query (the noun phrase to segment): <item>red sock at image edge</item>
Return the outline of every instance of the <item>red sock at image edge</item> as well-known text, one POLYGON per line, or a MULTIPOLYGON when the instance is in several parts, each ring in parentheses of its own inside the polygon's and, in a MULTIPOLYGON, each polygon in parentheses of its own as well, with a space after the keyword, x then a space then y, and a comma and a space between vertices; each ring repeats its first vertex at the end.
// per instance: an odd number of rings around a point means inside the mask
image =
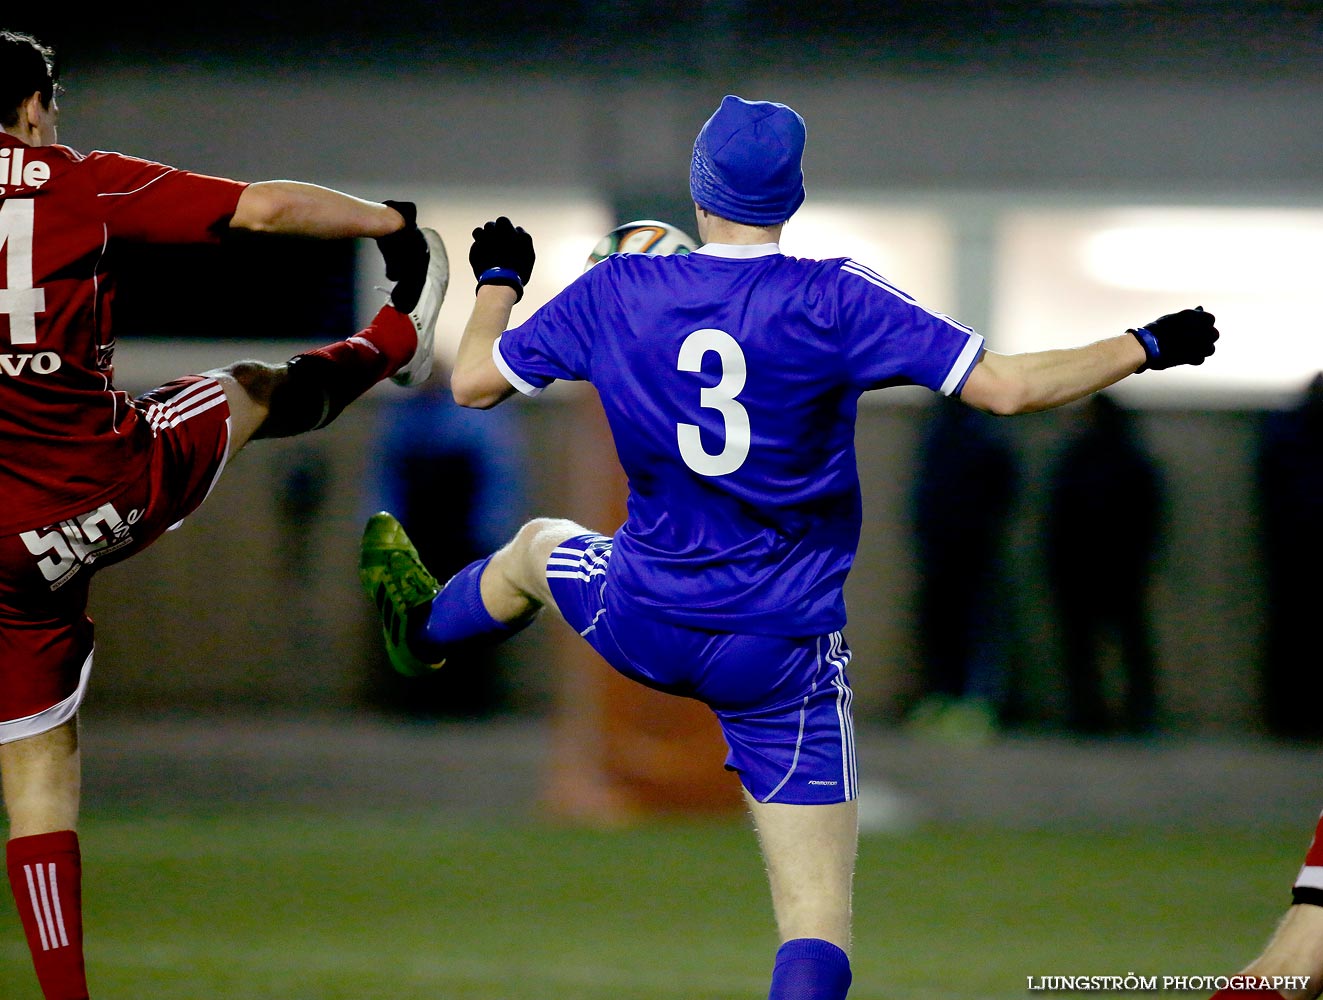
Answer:
POLYGON ((7 870, 10 884, 45 1000, 88 1000, 83 953, 81 899, 81 857, 77 832, 66 830, 12 839, 7 844, 7 870))

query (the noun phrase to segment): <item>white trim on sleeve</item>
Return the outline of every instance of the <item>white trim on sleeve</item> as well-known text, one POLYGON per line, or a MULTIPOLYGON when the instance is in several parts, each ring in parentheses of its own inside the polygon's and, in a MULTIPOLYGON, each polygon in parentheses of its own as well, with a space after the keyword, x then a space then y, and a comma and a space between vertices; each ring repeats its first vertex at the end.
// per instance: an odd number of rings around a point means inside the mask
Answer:
POLYGON ((976 333, 971 333, 965 346, 956 360, 939 390, 942 395, 948 396, 952 394, 966 376, 979 356, 984 344, 984 337, 976 333))
POLYGON ((497 368, 510 384, 522 394, 530 397, 537 396, 543 391, 543 387, 537 387, 528 382, 516 373, 505 360, 500 352, 499 346, 502 338, 498 337, 493 343, 492 352, 493 360, 497 368))

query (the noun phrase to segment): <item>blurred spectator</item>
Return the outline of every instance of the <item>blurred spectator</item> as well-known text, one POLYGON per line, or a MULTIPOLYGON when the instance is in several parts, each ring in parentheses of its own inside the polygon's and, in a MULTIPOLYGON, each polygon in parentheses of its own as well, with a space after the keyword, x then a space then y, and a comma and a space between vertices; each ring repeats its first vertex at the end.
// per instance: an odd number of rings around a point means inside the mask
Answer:
POLYGON ((1319 582, 1323 556, 1323 373, 1314 376, 1296 407, 1270 413, 1264 421, 1258 458, 1258 476, 1262 507, 1262 539, 1267 588, 1267 631, 1263 670, 1263 691, 1266 720, 1271 732, 1288 738, 1323 739, 1323 715, 1317 709, 1323 694, 1323 670, 1318 669, 1317 616, 1323 589, 1319 582))
POLYGON ((1160 473, 1133 428, 1131 415, 1107 395, 1099 392, 1082 404, 1083 429, 1067 443, 1052 470, 1048 517, 1048 564, 1049 580, 1063 638, 1064 668, 1068 699, 1067 724, 1075 731, 1094 734, 1122 731, 1139 734, 1153 730, 1156 720, 1155 661, 1147 601, 1151 571, 1160 542, 1165 492, 1160 473), (1105 693, 1103 664, 1119 658, 1123 684, 1119 716, 1112 711, 1105 693))
POLYGON ((999 573, 1006 526, 1018 476, 1015 459, 998 418, 947 396, 937 401, 919 450, 912 514, 919 559, 918 625, 925 680, 923 697, 908 718, 911 725, 920 731, 955 740, 984 740, 996 730, 1004 694, 1008 620, 999 573))
MULTIPOLYGON (((525 509, 526 459, 517 413, 512 409, 488 414, 456 406, 443 377, 436 377, 415 390, 398 396, 383 407, 369 500, 373 510, 391 510, 405 526, 421 555, 445 579, 475 559, 500 547, 521 525, 525 509)), ((473 649, 427 677, 404 677, 389 668, 384 652, 371 678, 373 700, 408 714, 431 717, 483 717, 509 708, 509 677, 501 661, 509 655, 507 647, 473 649)))

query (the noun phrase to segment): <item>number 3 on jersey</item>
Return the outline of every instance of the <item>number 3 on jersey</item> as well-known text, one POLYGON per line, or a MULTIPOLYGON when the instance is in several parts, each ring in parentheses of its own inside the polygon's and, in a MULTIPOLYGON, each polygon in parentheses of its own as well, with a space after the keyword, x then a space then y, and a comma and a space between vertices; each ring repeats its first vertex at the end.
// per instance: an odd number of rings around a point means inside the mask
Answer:
POLYGON ((681 345, 677 367, 680 371, 701 372, 704 356, 710 351, 717 354, 721 364, 721 378, 715 386, 699 388, 699 407, 717 410, 722 416, 724 428, 724 445, 717 454, 708 453, 702 445, 699 425, 689 423, 677 423, 677 435, 680 454, 686 465, 698 474, 711 477, 729 474, 739 469, 748 457, 751 441, 751 430, 747 410, 735 399, 745 386, 747 371, 746 360, 739 343, 727 333, 716 329, 702 329, 689 334, 681 345))
POLYGON ((0 313, 9 317, 10 343, 14 345, 35 344, 37 339, 35 315, 45 310, 45 290, 33 287, 33 257, 34 203, 29 199, 10 199, 0 204, 0 249, 4 250, 7 261, 4 284, 0 288, 0 313))

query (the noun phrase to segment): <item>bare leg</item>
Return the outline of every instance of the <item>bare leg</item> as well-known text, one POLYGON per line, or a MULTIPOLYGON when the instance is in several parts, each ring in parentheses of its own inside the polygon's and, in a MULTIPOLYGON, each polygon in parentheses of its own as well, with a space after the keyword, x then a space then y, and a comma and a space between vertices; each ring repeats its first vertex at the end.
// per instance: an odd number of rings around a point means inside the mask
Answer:
POLYGON ((9 822, 9 839, 64 830, 76 830, 79 812, 81 779, 77 724, 76 718, 53 730, 0 746, 0 775, 3 779, 3 795, 9 822))
POLYGON ((1299 903, 1290 907, 1262 954, 1244 970, 1244 974, 1258 977, 1309 976, 1309 987, 1302 991, 1282 991, 1287 1000, 1312 1000, 1323 992, 1323 907, 1299 903))
POLYGON ((850 947, 852 885, 858 838, 858 802, 808 806, 758 802, 746 793, 768 872, 774 911, 782 943, 799 937, 825 940, 848 952, 850 947))

